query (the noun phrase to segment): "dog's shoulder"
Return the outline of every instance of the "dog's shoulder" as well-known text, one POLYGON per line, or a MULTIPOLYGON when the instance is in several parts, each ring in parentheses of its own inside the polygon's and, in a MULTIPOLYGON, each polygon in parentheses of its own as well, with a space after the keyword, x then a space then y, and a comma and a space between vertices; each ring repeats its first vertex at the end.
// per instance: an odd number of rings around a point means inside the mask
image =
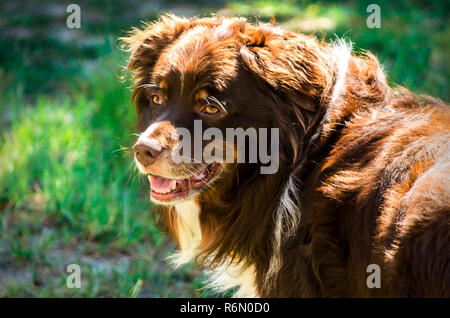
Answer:
POLYGON ((450 107, 439 101, 428 97, 420 97, 406 92, 392 98, 391 102, 383 107, 368 109, 358 113, 345 123, 341 134, 320 166, 312 227, 313 261, 317 275, 321 275, 329 283, 333 295, 366 294, 370 292, 365 285, 365 270, 370 263, 382 266, 385 280, 403 287, 395 291, 385 287, 382 291, 407 296, 415 289, 417 295, 427 295, 426 287, 435 284, 442 287, 434 290, 446 290, 438 276, 449 276, 445 261, 439 262, 435 259, 446 259, 438 256, 447 253, 447 261, 450 253, 444 251, 450 240, 450 194, 448 187, 450 180, 450 107), (348 280, 347 286, 332 287, 333 283, 347 278, 348 273, 361 273, 348 280), (413 278, 412 267, 421 278, 413 278), (431 260, 436 270, 429 270, 431 260))

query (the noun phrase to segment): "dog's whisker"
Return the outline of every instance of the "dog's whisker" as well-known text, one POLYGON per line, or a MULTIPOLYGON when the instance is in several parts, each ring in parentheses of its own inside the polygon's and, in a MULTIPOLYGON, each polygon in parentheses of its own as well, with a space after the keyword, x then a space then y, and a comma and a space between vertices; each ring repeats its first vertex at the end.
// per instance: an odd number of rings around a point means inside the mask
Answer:
POLYGON ((222 103, 222 102, 219 101, 216 97, 212 96, 207 96, 209 97, 204 98, 209 106, 210 102, 209 100, 211 100, 218 106, 227 114, 228 114, 227 110, 225 108, 222 103))
MULTIPOLYGON (((184 159, 189 162, 192 161, 193 161, 193 163, 201 165, 203 169, 207 171, 209 174, 210 172, 208 168, 208 164, 206 164, 201 161, 194 158, 190 158, 185 156, 182 156, 179 158, 184 159)), ((199 173, 203 171, 199 170, 199 173)))
POLYGON ((112 151, 112 153, 122 152, 126 154, 130 154, 132 151, 133 150, 129 147, 121 146, 117 149, 112 151))
POLYGON ((127 169, 129 172, 129 176, 127 180, 127 184, 130 184, 130 179, 131 181, 131 188, 133 188, 136 179, 138 179, 139 181, 140 174, 138 169, 134 163, 135 162, 130 162, 130 163, 127 169))

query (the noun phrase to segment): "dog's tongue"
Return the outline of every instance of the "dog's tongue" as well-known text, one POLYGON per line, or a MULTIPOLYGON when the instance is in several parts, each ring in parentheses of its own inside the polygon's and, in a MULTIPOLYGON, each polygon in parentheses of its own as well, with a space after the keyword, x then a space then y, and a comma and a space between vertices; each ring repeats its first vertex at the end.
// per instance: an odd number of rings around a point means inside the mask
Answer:
POLYGON ((153 190, 153 191, 158 192, 164 193, 169 192, 171 191, 173 182, 176 182, 176 180, 163 178, 164 177, 154 176, 149 176, 150 185, 153 190))

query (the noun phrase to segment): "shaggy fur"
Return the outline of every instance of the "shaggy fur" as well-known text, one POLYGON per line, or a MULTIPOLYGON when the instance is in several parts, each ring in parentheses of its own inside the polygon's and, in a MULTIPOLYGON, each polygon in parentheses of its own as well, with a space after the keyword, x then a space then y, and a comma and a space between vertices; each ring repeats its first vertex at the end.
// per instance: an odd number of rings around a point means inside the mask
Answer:
MULTIPOLYGON (((238 18, 218 18, 188 19, 167 15, 143 30, 135 29, 124 40, 132 53, 128 67, 133 72, 135 85, 133 96, 139 117, 140 140, 152 139, 172 150, 174 127, 192 127, 193 119, 202 119, 205 127, 217 127, 223 131, 228 127, 276 127, 280 129, 280 168, 276 174, 260 175, 259 164, 228 164, 210 187, 188 201, 173 205, 158 205, 157 212, 181 249, 175 260, 179 264, 195 260, 211 273, 211 286, 220 290, 238 287, 237 296, 282 297, 450 297, 450 112, 447 104, 427 96, 417 96, 403 88, 391 89, 376 58, 370 53, 360 56, 351 55, 351 46, 342 42, 330 44, 320 42, 312 37, 286 31, 271 25, 254 25, 238 18), (202 88, 212 92, 227 108, 227 113, 214 119, 202 118, 192 101, 202 88), (370 263, 381 266, 381 288, 368 289, 366 268, 370 263), (163 108, 150 107, 149 87, 153 84, 166 91, 163 108)), ((167 163, 166 175, 173 178, 182 176, 181 167, 167 163)), ((138 165, 143 173, 154 173, 154 165, 138 165)))

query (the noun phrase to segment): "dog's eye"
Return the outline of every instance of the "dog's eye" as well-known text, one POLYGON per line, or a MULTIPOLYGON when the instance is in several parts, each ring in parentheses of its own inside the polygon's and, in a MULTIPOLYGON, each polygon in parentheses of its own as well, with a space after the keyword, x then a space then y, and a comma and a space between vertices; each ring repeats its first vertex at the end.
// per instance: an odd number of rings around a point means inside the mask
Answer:
POLYGON ((162 98, 158 95, 152 95, 151 99, 153 104, 157 105, 161 105, 162 103, 162 98))
POLYGON ((210 115, 217 114, 219 111, 220 110, 216 107, 212 105, 207 105, 202 111, 202 112, 210 115))

